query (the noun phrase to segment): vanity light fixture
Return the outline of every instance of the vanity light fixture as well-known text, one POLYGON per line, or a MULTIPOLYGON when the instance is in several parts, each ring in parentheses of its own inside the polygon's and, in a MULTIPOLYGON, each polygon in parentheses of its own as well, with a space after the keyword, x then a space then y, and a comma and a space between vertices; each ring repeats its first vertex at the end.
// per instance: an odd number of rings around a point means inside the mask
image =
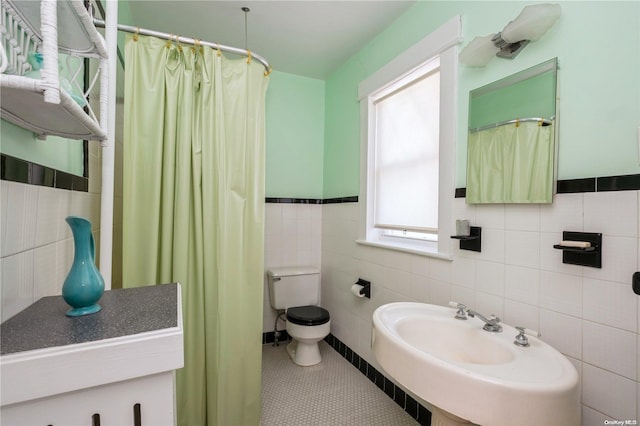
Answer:
POLYGON ((530 41, 538 41, 559 17, 561 13, 561 7, 557 4, 539 4, 527 6, 521 12, 513 21, 509 22, 501 32, 482 37, 476 37, 460 52, 459 59, 461 64, 474 67, 484 67, 495 56, 511 59, 515 58, 530 41))

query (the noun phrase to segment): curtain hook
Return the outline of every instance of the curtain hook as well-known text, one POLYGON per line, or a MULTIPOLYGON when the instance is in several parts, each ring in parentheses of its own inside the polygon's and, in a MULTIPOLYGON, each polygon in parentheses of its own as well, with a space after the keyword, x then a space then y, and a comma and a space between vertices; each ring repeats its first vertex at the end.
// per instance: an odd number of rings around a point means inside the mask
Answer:
POLYGON ((267 77, 272 73, 272 68, 273 67, 269 66, 269 69, 264 71, 264 76, 267 77))
POLYGON ((138 38, 140 27, 136 27, 136 30, 133 36, 133 41, 138 41, 138 38))
POLYGON ((180 35, 176 35, 176 39, 177 47, 180 52, 182 52, 182 46, 179 39, 180 37, 180 35))
POLYGON ((517 129, 520 125, 520 121, 518 117, 516 120, 516 127, 517 129))
POLYGON ((173 34, 170 34, 170 36, 168 40, 167 39, 166 47, 167 49, 171 48, 173 39, 173 34))
POLYGON ((219 43, 216 43, 217 49, 216 47, 217 52, 217 56, 219 57, 221 56, 221 52, 219 43))
POLYGON ((247 64, 250 64, 252 61, 252 55, 251 51, 247 49, 247 56, 248 56, 247 60, 247 64))

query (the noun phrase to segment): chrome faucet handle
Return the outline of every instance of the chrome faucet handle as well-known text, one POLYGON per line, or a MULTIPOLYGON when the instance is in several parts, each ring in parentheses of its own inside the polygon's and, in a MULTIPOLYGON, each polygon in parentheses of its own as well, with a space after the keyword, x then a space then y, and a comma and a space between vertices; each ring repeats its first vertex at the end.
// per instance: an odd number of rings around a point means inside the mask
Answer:
POLYGON ((467 309, 466 305, 457 302, 451 301, 450 300, 449 304, 452 308, 453 307, 457 309, 457 311, 454 318, 461 320, 467 320, 466 309, 467 309))
POLYGON ((483 326, 483 330, 491 332, 498 332, 496 333, 502 332, 502 326, 498 323, 502 322, 500 318, 492 314, 485 322, 485 325, 483 326))
POLYGON ((489 318, 488 324, 492 325, 496 325, 500 323, 501 321, 501 319, 493 314, 491 314, 489 318))
POLYGON ((515 327, 520 333, 515 337, 514 344, 521 347, 526 347, 530 346, 528 339, 525 334, 537 337, 541 337, 541 334, 537 331, 525 328, 526 327, 517 326, 515 327))

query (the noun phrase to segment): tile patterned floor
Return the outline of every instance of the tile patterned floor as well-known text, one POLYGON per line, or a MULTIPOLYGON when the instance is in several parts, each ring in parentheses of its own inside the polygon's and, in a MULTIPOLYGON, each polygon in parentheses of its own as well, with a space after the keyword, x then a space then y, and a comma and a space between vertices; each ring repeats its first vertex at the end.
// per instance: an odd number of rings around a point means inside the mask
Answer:
POLYGON ((277 347, 267 344, 263 345, 262 396, 262 426, 335 426, 339 425, 366 426, 414 426, 419 424, 373 383, 323 341, 320 345, 323 361, 319 365, 308 367, 299 367, 290 360, 286 351, 286 342, 277 347))

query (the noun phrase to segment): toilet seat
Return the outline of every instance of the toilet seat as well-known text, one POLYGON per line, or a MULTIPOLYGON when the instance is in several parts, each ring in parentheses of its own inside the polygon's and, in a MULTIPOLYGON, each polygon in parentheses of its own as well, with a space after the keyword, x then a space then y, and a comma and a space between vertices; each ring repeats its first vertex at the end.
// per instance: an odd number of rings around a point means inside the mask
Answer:
POLYGON ((302 306, 300 307, 292 307, 286 310, 286 319, 292 323, 305 326, 313 326, 325 324, 330 321, 330 317, 329 313, 326 309, 316 306, 302 306))

